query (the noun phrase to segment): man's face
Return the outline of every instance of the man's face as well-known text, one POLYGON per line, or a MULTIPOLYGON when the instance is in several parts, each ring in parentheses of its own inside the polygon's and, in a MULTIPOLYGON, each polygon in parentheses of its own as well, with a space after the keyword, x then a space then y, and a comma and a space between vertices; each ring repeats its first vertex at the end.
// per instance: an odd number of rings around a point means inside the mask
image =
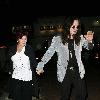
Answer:
POLYGON ((74 20, 74 21, 71 27, 70 28, 70 35, 72 35, 76 34, 79 28, 79 21, 78 20, 74 20))

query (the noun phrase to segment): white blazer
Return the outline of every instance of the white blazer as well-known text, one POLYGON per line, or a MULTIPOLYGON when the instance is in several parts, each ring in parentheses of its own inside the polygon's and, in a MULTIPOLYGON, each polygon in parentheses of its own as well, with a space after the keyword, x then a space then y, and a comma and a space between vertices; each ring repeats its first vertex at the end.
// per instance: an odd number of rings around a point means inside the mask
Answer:
MULTIPOLYGON (((68 43, 65 44, 65 45, 62 43, 61 36, 54 36, 53 38, 50 46, 44 55, 41 60, 38 64, 36 69, 40 69, 44 67, 44 66, 51 58, 54 54, 56 51, 57 53, 58 58, 57 65, 57 77, 59 82, 62 82, 65 76, 66 72, 69 59, 69 54, 68 43)), ((74 43, 75 56, 76 56, 77 61, 79 69, 80 76, 81 80, 84 76, 85 72, 84 66, 81 59, 81 55, 82 47, 87 48, 85 49, 89 49, 88 46, 88 41, 82 36, 84 35, 79 36, 81 37, 80 44, 78 46, 74 43)))

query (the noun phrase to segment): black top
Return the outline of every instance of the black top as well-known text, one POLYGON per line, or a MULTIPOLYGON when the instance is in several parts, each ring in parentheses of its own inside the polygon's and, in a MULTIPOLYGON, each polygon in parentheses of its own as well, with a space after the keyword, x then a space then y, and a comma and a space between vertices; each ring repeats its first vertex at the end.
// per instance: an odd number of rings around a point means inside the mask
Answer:
POLYGON ((73 67, 76 69, 78 68, 78 66, 75 54, 74 45, 74 40, 73 39, 69 39, 68 42, 69 55, 69 57, 68 68, 73 67))

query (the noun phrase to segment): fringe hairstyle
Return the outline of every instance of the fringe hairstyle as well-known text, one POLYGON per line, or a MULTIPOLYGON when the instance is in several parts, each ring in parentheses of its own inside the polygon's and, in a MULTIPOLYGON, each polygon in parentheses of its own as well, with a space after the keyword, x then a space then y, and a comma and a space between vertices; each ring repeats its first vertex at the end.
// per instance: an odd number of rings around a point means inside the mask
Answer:
POLYGON ((20 32, 17 32, 16 35, 16 39, 17 41, 23 37, 23 36, 27 36, 28 38, 28 32, 24 31, 20 32))

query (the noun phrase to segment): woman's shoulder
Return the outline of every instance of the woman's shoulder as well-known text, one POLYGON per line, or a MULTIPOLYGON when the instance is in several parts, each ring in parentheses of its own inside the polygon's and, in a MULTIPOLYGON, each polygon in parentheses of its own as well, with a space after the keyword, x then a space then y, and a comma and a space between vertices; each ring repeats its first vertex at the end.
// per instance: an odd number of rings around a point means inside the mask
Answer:
POLYGON ((8 46, 8 51, 7 51, 10 56, 14 55, 16 53, 17 45, 11 45, 13 46, 8 46))
POLYGON ((7 48, 11 50, 16 48, 18 46, 16 45, 7 46, 9 47, 7 48))
POLYGON ((27 49, 28 48, 32 48, 31 47, 29 44, 26 44, 27 49))
POLYGON ((26 44, 26 46, 25 47, 29 49, 33 49, 31 45, 30 44, 26 44))
POLYGON ((26 49, 26 50, 30 51, 33 50, 32 46, 28 44, 27 43, 25 47, 26 49))

